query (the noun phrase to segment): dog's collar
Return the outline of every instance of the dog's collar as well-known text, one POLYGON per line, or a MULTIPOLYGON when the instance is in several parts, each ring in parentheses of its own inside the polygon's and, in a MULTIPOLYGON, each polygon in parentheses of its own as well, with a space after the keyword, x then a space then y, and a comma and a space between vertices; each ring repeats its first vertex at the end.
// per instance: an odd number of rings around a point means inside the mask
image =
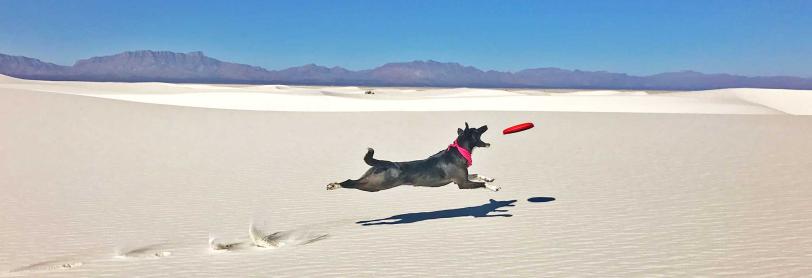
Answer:
POLYGON ((456 140, 452 143, 454 144, 449 145, 448 149, 456 148, 457 151, 465 158, 467 163, 467 167, 470 167, 472 164, 472 159, 471 152, 462 147, 458 144, 457 140, 456 140))

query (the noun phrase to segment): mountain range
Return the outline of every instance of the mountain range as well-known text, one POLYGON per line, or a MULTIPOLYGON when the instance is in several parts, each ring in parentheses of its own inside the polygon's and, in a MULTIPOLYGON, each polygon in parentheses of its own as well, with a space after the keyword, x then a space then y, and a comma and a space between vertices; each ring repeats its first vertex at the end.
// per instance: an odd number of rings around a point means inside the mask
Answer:
POLYGON ((200 52, 181 53, 166 51, 140 50, 80 60, 70 67, 41 61, 33 58, 0 54, 0 74, 26 79, 47 80, 198 83, 235 83, 258 84, 386 86, 477 87, 530 88, 624 89, 655 90, 697 90, 742 87, 755 88, 812 89, 812 78, 785 76, 754 77, 725 74, 707 74, 691 71, 671 72, 645 76, 639 76, 601 71, 568 70, 557 68, 533 68, 515 72, 485 71, 456 63, 444 63, 431 60, 393 63, 388 63, 373 69, 354 71, 339 67, 330 68, 312 64, 280 70, 268 70, 260 67, 223 61, 209 57, 200 52))

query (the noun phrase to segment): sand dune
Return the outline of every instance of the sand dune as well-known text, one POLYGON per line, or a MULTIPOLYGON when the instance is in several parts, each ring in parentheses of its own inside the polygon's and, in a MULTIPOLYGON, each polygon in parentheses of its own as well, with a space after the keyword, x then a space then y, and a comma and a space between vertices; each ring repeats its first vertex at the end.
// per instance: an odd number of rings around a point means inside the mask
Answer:
POLYGON ((411 101, 396 88, 365 98, 324 95, 319 91, 354 94, 356 88, 341 89, 287 86, 241 86, 149 83, 141 84, 30 81, 2 78, 0 94, 0 277, 137 277, 142 276, 261 277, 504 276, 762 276, 796 277, 810 275, 812 247, 812 171, 812 117, 788 114, 807 114, 807 92, 739 89, 697 93, 534 96, 489 93, 487 89, 466 97, 464 89, 425 93, 411 101), (495 178, 502 191, 404 187, 373 193, 350 190, 325 191, 325 184, 359 176, 367 167, 361 159, 367 147, 374 147, 378 158, 393 160, 417 160, 445 148, 465 121, 492 127, 483 139, 493 147, 475 151, 471 171, 495 178), (537 123, 534 129, 504 137, 499 129, 526 120, 537 123), (251 242, 248 226, 256 222, 255 237, 278 245, 261 249, 251 242), (596 111, 621 110, 628 113, 550 112, 543 109, 596 111), (340 113, 351 108, 358 111, 395 110, 390 112, 340 113), (335 113, 280 112, 294 109, 335 113), (468 109, 532 111, 455 111, 468 109))
POLYGON ((14 90, 71 94, 168 105, 243 110, 272 111, 349 112, 360 111, 535 111, 590 112, 673 113, 706 114, 779 114, 812 115, 812 91, 761 89, 730 89, 682 93, 651 94, 641 91, 576 91, 564 93, 541 90, 525 90, 513 91, 493 89, 430 89, 420 90, 397 88, 378 88, 375 95, 364 95, 366 89, 355 87, 326 87, 270 85, 254 86, 205 85, 201 84, 58 82, 22 80, 4 77, 0 81, 0 90, 14 90))

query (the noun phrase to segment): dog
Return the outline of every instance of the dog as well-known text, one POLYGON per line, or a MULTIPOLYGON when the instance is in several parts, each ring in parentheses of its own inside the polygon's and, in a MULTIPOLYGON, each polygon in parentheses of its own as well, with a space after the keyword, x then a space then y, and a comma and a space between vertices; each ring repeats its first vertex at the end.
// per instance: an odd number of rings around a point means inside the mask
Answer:
POLYGON ((402 162, 392 162, 373 158, 374 150, 370 147, 363 159, 371 168, 364 173, 358 180, 349 179, 339 183, 331 183, 327 185, 327 191, 342 188, 356 189, 371 192, 381 191, 403 185, 408 185, 430 187, 439 187, 454 182, 461 189, 471 189, 484 188, 494 191, 499 191, 501 187, 490 184, 494 179, 468 173, 468 168, 472 163, 471 154, 476 147, 487 148, 490 144, 482 141, 481 137, 488 129, 487 125, 477 128, 469 128, 467 121, 464 129, 457 128, 457 138, 449 147, 425 159, 421 160, 402 162))

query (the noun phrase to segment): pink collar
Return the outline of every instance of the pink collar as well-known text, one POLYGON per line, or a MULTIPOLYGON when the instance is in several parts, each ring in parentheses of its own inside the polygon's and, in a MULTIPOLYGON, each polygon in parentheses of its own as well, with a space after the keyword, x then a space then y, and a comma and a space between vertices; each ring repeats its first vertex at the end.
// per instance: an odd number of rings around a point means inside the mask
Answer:
POLYGON ((472 157, 470 152, 464 148, 459 145, 456 140, 452 143, 454 144, 449 145, 448 149, 454 148, 466 159, 467 163, 467 167, 470 167, 472 164, 472 157))

